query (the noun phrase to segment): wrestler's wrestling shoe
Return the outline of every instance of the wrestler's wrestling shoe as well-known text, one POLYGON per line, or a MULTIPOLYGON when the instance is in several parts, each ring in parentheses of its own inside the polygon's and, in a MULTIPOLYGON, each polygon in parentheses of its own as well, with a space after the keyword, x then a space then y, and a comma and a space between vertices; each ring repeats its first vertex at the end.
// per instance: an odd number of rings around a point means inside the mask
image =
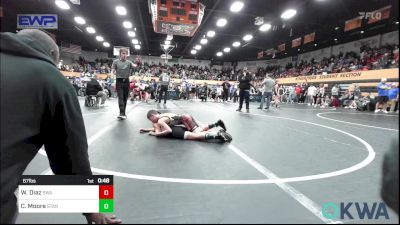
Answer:
POLYGON ((216 124, 222 128, 226 131, 227 130, 225 125, 223 121, 222 120, 218 120, 216 124))
POLYGON ((232 140, 232 136, 225 131, 226 130, 221 129, 218 133, 218 137, 219 136, 226 142, 231 142, 232 140))

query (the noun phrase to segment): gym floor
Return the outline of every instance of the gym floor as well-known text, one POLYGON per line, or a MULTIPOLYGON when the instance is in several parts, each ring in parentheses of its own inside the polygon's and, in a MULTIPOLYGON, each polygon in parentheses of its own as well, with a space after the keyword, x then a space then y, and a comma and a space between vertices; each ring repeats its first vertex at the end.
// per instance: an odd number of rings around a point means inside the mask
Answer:
MULTIPOLYGON (((114 175, 114 202, 115 214, 126 223, 393 223, 399 223, 398 216, 388 207, 389 220, 382 217, 376 220, 360 219, 354 206, 349 210, 355 219, 344 218, 327 219, 321 215, 321 208, 325 203, 332 202, 336 204, 354 202, 373 204, 382 202, 380 194, 383 155, 389 148, 391 139, 398 138, 399 115, 346 110, 318 109, 306 105, 282 104, 280 109, 258 110, 258 103, 251 103, 250 113, 236 112, 237 104, 229 103, 179 101, 168 101, 166 105, 151 103, 128 102, 127 109, 128 120, 117 121, 118 107, 116 98, 108 100, 109 107, 90 109, 83 106, 84 99, 80 98, 81 106, 87 133, 91 166, 95 174, 107 174, 114 175), (188 113, 200 122, 206 124, 222 118, 234 140, 229 144, 221 144, 158 138, 137 132, 139 128, 152 126, 145 116, 149 109, 157 109, 163 112, 171 112, 179 114, 188 113)), ((18 216, 17 223, 86 223, 84 217, 79 214, 37 214, 25 213, 18 216)), ((28 167, 24 174, 51 174, 46 156, 38 154, 28 167)))

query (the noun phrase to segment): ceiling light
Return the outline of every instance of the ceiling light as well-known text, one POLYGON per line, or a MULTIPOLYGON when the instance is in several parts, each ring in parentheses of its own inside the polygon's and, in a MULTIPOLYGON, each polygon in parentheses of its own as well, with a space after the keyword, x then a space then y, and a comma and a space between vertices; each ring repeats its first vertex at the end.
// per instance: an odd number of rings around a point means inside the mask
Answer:
POLYGON ((86 29, 88 33, 92 34, 95 33, 95 29, 92 27, 87 27, 86 29))
POLYGON ((232 46, 234 47, 238 47, 242 44, 240 42, 236 41, 237 42, 233 42, 232 46))
POLYGON ((128 36, 131 37, 135 37, 136 35, 134 31, 128 31, 128 36))
POLYGON ((96 36, 96 40, 100 42, 104 41, 104 38, 101 36, 96 36))
POLYGON ((201 45, 197 45, 194 47, 196 50, 200 50, 202 48, 201 45))
POLYGON ((293 9, 289 9, 287 10, 281 14, 281 18, 284 19, 289 19, 296 15, 297 11, 293 9))
POLYGON ((170 45, 171 43, 171 41, 167 40, 163 43, 165 43, 165 45, 170 45))
POLYGON ((219 27, 223 27, 227 24, 227 20, 223 18, 222 18, 218 20, 216 25, 219 27))
POLYGON ((87 22, 83 19, 85 18, 79 17, 74 17, 75 22, 79 24, 84 24, 87 22))
POLYGON ((231 49, 228 47, 226 47, 226 49, 225 47, 223 51, 227 53, 230 52, 231 49))
POLYGON ((110 44, 107 42, 103 42, 103 46, 106 47, 110 47, 110 44))
POLYGON ((215 35, 215 31, 211 31, 213 30, 209 31, 208 30, 207 35, 209 37, 214 37, 215 35))
POLYGON ((249 41, 254 37, 252 35, 248 34, 244 36, 243 39, 245 41, 249 41))
POLYGON ((263 32, 267 31, 271 28, 271 24, 264 24, 260 26, 259 30, 263 32))
POLYGON ((336 38, 333 40, 338 41, 338 39, 336 38))
POLYGON ((335 30, 339 30, 339 27, 335 27, 335 30))
POLYGON ((361 34, 365 33, 363 32, 365 31, 360 31, 361 34))
POLYGON ((140 45, 135 45, 134 48, 138 50, 142 48, 141 47, 140 45))
POLYGON ((196 54, 198 52, 195 50, 191 50, 191 54, 196 54))
POLYGON ((126 15, 127 14, 126 9, 125 7, 121 6, 116 6, 115 10, 116 9, 117 14, 122 15, 126 15))
POLYGON ((206 38, 202 38, 204 39, 201 39, 200 43, 204 45, 208 43, 208 40, 206 38))
POLYGON ((243 8, 244 4, 243 2, 237 1, 233 3, 230 8, 230 11, 234 12, 238 12, 243 8))
POLYGON ((395 24, 399 24, 399 21, 396 21, 395 24))
POLYGON ((215 54, 219 57, 220 57, 224 54, 222 52, 218 52, 215 54))
POLYGON ((297 50, 300 51, 300 49, 297 50))
POLYGON ((135 44, 139 44, 139 41, 136 39, 132 39, 132 44, 137 45, 135 44))
POLYGON ((58 7, 65 10, 70 9, 70 7, 68 3, 66 1, 62 0, 56 0, 55 3, 58 7))
POLYGON ((317 44, 314 44, 314 46, 317 46, 317 44))
POLYGON ((132 23, 128 21, 124 21, 123 24, 124 27, 128 29, 132 28, 132 23))

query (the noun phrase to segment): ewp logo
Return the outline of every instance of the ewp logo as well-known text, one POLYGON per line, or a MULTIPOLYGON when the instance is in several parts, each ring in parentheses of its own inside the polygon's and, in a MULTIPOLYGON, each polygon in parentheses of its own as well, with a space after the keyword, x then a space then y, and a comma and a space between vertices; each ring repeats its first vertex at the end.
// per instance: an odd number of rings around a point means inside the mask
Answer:
POLYGON ((332 202, 327 202, 329 203, 324 204, 322 208, 322 214, 325 218, 330 219, 337 219, 340 214, 340 219, 354 219, 353 215, 355 215, 355 213, 352 214, 351 210, 352 206, 354 206, 358 215, 359 220, 365 218, 370 220, 373 219, 378 219, 383 216, 385 219, 389 219, 388 213, 386 207, 385 203, 373 203, 371 209, 365 201, 361 204, 357 202, 353 203, 354 202, 344 203, 340 203, 340 210, 338 205, 332 202))
POLYGON ((35 29, 57 29, 58 27, 58 19, 56 14, 18 14, 17 21, 17 28, 20 29, 28 29, 26 28, 35 29))

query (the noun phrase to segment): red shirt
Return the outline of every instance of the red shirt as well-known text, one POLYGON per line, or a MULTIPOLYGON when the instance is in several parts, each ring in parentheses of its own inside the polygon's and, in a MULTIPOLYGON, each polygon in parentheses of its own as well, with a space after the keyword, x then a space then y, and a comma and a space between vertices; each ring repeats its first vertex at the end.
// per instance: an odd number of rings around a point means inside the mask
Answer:
POLYGON ((332 107, 339 107, 339 100, 336 98, 335 97, 332 101, 332 104, 331 102, 332 107))
POLYGON ((297 94, 301 94, 301 87, 297 86, 295 89, 295 93, 297 94))
POLYGON ((135 87, 135 83, 133 82, 131 82, 130 85, 129 90, 132 91, 133 91, 134 87, 135 87))

